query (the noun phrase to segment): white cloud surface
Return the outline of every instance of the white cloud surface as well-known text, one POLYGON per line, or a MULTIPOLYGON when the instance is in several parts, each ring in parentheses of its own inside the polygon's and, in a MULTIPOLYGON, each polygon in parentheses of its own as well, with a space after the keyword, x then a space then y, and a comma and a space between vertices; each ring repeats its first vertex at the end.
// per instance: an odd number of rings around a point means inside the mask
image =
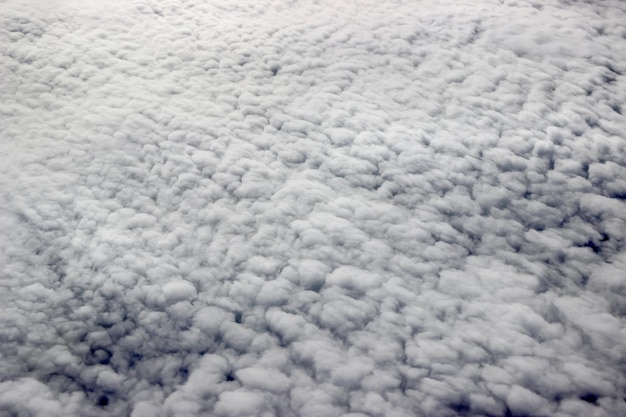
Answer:
POLYGON ((186 0, 110 2, 3 0, 0 29, 0 227, 0 415, 15 416, 614 416, 626 414, 626 122, 623 113, 626 100, 626 7, 621 1, 368 1, 238 1, 221 3, 186 0))

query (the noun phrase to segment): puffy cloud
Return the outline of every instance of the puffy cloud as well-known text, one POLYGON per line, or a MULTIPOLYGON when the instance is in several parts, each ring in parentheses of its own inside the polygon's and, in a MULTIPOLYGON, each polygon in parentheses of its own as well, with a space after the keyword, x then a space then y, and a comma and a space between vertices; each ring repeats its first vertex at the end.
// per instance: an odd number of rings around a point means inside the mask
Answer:
POLYGON ((6 0, 1 18, 0 226, 5 238, 0 240, 0 415, 52 416, 397 416, 568 415, 611 416, 626 414, 625 352, 626 178, 624 6, 621 2, 449 1, 417 5, 409 1, 309 2, 239 0, 222 4, 189 0, 77 1, 6 0))

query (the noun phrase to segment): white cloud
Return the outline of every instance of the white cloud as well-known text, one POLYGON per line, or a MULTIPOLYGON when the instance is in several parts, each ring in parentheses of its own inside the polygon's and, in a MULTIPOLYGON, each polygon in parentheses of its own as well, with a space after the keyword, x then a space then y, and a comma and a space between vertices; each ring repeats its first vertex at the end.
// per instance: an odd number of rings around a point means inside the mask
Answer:
POLYGON ((265 401, 262 395, 258 393, 247 391, 249 392, 243 391, 229 392, 224 392, 220 394, 219 399, 216 405, 215 411, 217 415, 232 416, 238 416, 263 415, 265 401))
POLYGON ((236 375, 243 385, 249 388, 276 393, 282 393, 288 390, 291 385, 290 379, 285 374, 271 369, 251 368, 247 368, 237 371, 236 375))
POLYGON ((610 416, 626 414, 625 323, 626 156, 624 9, 622 2, 523 1, 409 1, 309 2, 239 0, 222 4, 190 0, 77 1, 5 0, 0 21, 0 113, 0 266, 0 415, 233 416, 577 415, 610 416))
POLYGON ((163 294, 167 303, 182 301, 196 298, 196 290, 194 286, 190 283, 186 281, 180 280, 173 280, 166 283, 162 288, 163 294))

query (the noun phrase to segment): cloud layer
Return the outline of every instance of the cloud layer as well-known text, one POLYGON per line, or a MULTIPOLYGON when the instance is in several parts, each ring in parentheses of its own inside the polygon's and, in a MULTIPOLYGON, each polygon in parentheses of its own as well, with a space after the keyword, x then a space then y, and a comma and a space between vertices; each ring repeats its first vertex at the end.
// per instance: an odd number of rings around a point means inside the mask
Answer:
POLYGON ((626 120, 622 112, 626 98, 626 8, 623 2, 545 1, 341 2, 241 1, 216 4, 194 0, 86 2, 4 1, 0 18, 0 112, 0 228, 0 414, 14 416, 350 416, 614 416, 626 414, 626 120))

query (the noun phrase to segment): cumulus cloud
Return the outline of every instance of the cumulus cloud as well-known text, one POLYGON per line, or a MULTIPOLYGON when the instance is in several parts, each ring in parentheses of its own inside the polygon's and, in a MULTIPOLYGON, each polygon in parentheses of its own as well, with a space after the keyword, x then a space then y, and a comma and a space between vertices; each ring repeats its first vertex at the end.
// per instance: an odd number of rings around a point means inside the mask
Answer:
POLYGON ((625 7, 620 1, 421 1, 295 2, 279 0, 226 2, 178 1, 53 2, 5 0, 0 21, 0 91, 2 122, 0 129, 0 415, 49 416, 523 416, 613 416, 626 414, 626 150, 625 7))

